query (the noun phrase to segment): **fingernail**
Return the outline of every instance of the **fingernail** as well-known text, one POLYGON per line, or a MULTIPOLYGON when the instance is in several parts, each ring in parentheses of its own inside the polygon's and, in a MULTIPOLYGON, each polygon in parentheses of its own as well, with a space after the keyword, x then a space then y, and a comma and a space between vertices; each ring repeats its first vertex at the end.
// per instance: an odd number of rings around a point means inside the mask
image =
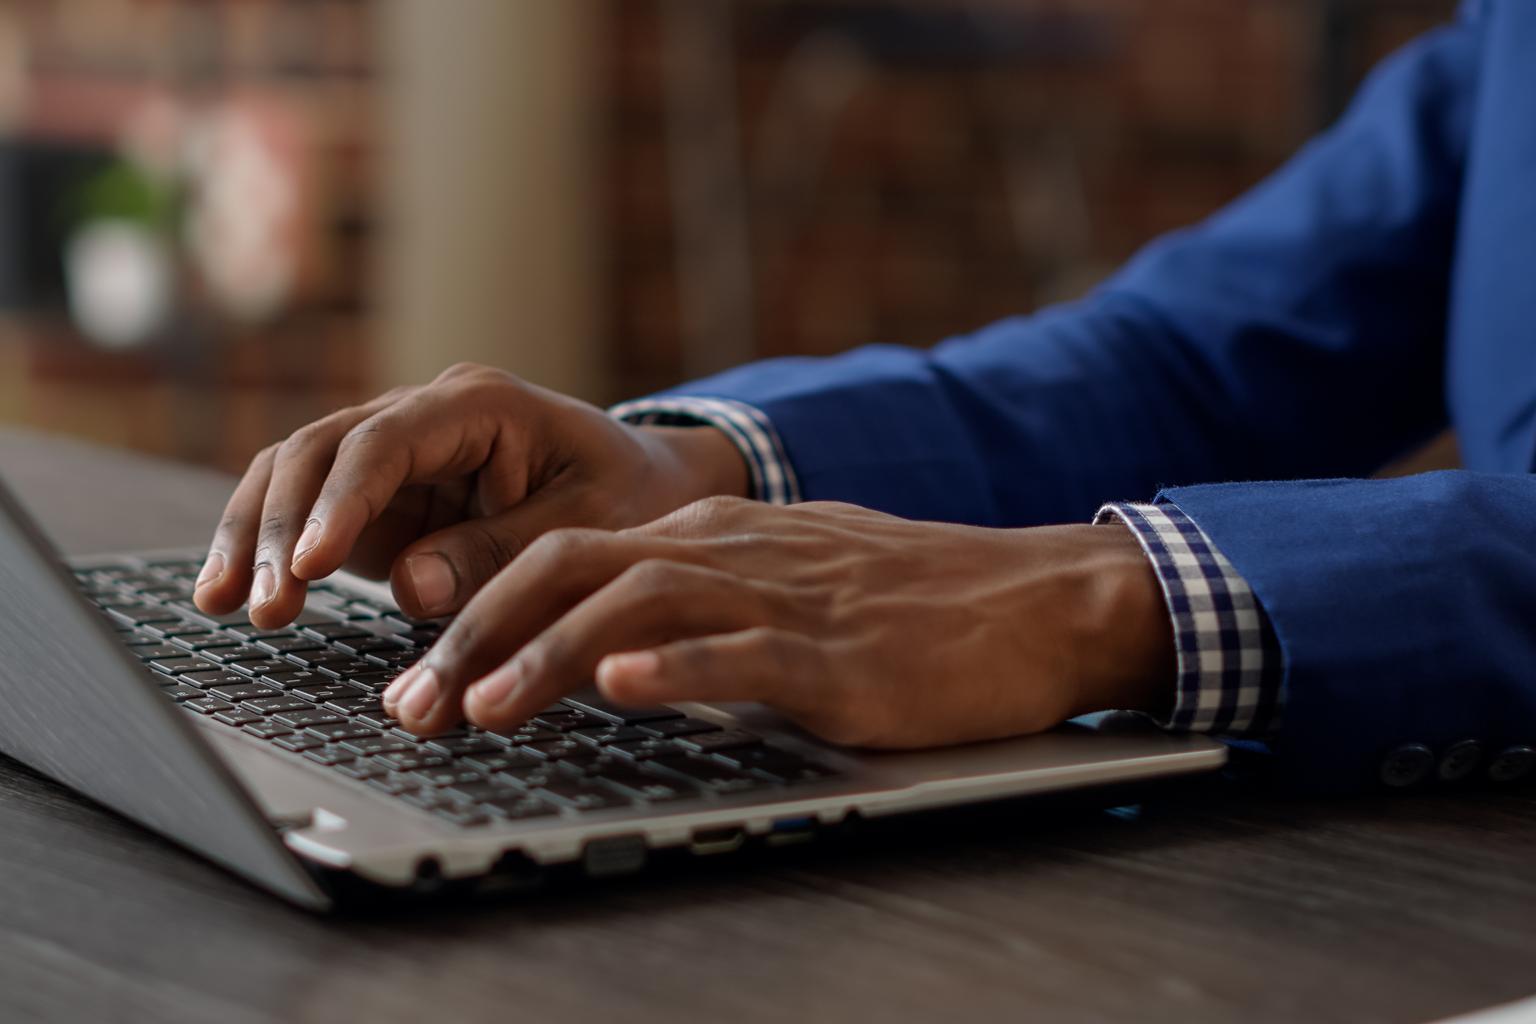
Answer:
POLYGON ((439 554, 431 553, 408 557, 406 567, 417 600, 423 611, 429 614, 450 604, 456 591, 456 580, 452 569, 446 558, 439 554))
POLYGON ((497 707, 509 701, 523 677, 522 663, 515 657, 512 661, 494 671, 472 687, 472 691, 477 701, 488 707, 497 707))
POLYGON ((209 556, 195 583, 195 590, 220 578, 225 571, 226 563, 224 556, 218 552, 213 552, 209 556))
POLYGON ((418 720, 426 718, 438 700, 440 689, 436 674, 431 668, 422 669, 418 678, 400 700, 399 708, 403 716, 418 720))
POLYGON ((659 655, 653 651, 639 651, 609 655, 602 659, 598 666, 596 674, 599 681, 611 681, 617 678, 633 681, 655 676, 659 673, 661 662, 659 655))
POLYGON ((420 672, 419 667, 412 667, 403 673, 390 683, 384 692, 381 699, 387 710, 393 713, 395 705, 414 682, 420 672))
POLYGON ((275 575, 270 565, 263 564, 256 568, 254 580, 250 598, 252 607, 257 607, 268 603, 273 597, 275 593, 275 575))
POLYGON ((301 560, 319 543, 324 527, 319 519, 310 519, 307 523, 298 540, 292 561, 295 565, 301 560))

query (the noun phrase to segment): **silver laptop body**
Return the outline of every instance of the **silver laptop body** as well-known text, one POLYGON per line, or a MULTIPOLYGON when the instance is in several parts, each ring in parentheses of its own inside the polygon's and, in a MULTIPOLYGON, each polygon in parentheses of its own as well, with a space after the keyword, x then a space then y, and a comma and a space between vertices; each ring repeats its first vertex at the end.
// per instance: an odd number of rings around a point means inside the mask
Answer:
MULTIPOLYGON (((576 862, 595 875, 638 869, 650 851, 682 847, 700 854, 730 850, 745 842, 795 840, 856 813, 865 817, 1210 771, 1224 764, 1227 748, 1204 737, 1167 735, 1154 728, 1098 728, 1074 723, 1040 736, 914 753, 868 753, 830 747, 757 705, 680 705, 675 709, 701 721, 750 731, 777 750, 823 769, 817 781, 755 783, 743 792, 709 789, 659 803, 639 796, 612 807, 582 811, 566 804, 538 817, 460 824, 231 725, 188 710, 167 697, 170 680, 155 675, 126 644, 134 638, 82 594, 80 581, 105 568, 110 573, 196 560, 192 551, 97 557, 71 565, 62 563, 7 489, 0 490, 0 750, 297 904, 323 910, 333 902, 323 878, 343 872, 385 887, 409 887, 477 877, 490 882, 508 862, 545 866, 576 862)), ((392 605, 381 586, 340 573, 329 581, 328 604, 311 605, 322 613, 344 597, 392 605)), ((392 627, 381 622, 366 625, 388 638, 392 627)), ((708 753, 686 756, 712 765, 708 753)))

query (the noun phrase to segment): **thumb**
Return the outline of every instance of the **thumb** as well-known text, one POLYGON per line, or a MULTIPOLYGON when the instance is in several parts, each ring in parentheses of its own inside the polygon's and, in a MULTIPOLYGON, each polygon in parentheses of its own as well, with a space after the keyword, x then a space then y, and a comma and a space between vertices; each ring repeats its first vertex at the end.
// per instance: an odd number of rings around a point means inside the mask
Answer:
POLYGON ((402 609, 414 617, 429 618, 451 614, 462 608, 483 586, 539 536, 553 529, 589 525, 582 510, 591 508, 567 490, 561 493, 539 492, 507 512, 461 522, 418 539, 400 551, 391 566, 390 579, 393 592, 402 609))

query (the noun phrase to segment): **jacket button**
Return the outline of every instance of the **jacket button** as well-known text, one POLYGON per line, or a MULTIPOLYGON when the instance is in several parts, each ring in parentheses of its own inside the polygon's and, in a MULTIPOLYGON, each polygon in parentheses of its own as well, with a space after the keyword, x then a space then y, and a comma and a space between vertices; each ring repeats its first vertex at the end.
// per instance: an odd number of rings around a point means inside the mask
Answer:
POLYGON ((1488 764, 1487 773, 1490 780, 1500 783, 1514 782, 1527 776, 1536 765, 1536 748, 1523 745, 1514 745, 1504 749, 1488 764))
POLYGON ((1381 783, 1392 788, 1406 788, 1419 784, 1434 770, 1436 763, 1434 752, 1424 744, 1406 744, 1396 748, 1382 761, 1379 774, 1381 783))
POLYGON ((1481 745, 1476 740, 1463 740, 1448 747, 1441 755, 1438 767, 1439 780, 1450 783, 1459 782, 1470 776, 1477 767, 1481 759, 1482 751, 1481 745))

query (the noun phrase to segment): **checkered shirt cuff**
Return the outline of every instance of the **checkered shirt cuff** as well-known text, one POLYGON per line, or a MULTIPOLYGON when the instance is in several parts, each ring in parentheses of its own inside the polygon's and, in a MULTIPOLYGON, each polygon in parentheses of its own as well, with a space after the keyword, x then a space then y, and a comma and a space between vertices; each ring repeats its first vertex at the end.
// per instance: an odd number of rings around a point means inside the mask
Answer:
POLYGON ((711 426, 720 430, 734 443, 748 465, 754 498, 771 504, 788 505, 801 501, 798 481, 778 434, 765 414, 753 406, 735 400, 694 397, 668 397, 635 400, 612 407, 609 414, 634 425, 683 426, 711 426))
POLYGON ((1172 713, 1161 723, 1165 728, 1259 738, 1278 733, 1284 697, 1283 661, 1273 627, 1246 581, 1191 519, 1174 504, 1105 504, 1094 519, 1096 523, 1120 521, 1130 528, 1153 563, 1172 617, 1177 659, 1177 695, 1172 713))

